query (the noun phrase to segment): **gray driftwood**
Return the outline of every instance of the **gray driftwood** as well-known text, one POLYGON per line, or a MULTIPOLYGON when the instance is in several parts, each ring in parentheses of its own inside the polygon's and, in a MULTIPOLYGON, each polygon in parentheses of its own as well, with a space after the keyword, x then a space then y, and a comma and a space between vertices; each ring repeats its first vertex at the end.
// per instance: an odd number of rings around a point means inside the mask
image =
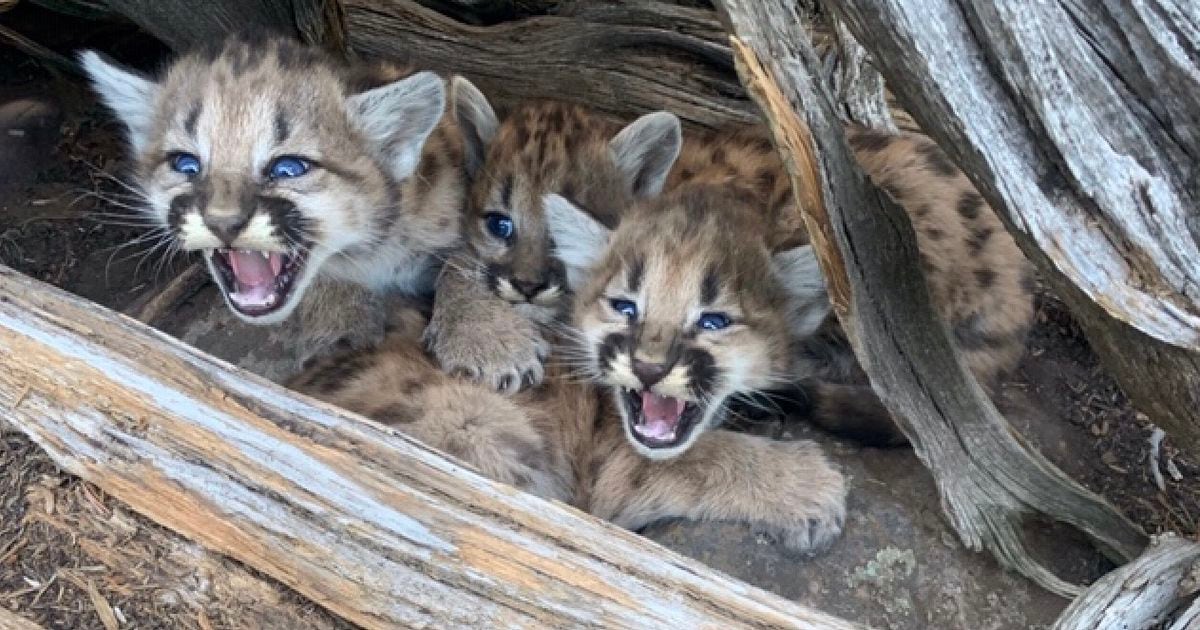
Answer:
POLYGON ((709 126, 757 120, 734 74, 727 42, 711 39, 719 26, 711 12, 657 2, 629 3, 631 11, 619 10, 604 2, 590 8, 580 3, 572 16, 547 15, 482 27, 460 23, 410 0, 342 0, 349 47, 362 54, 408 60, 420 67, 464 74, 488 94, 503 101, 537 98, 552 98, 575 101, 616 115, 634 115, 665 108, 696 124, 709 126))
POLYGON ((991 0, 831 0, 825 4, 836 12, 870 51, 900 101, 970 175, 1056 293, 1067 302, 1103 362, 1134 401, 1188 451, 1200 453, 1200 214, 1200 6, 1192 0, 1065 0, 1057 2, 995 2, 991 0))
POLYGON ((853 628, 858 626, 812 610, 727 577, 631 533, 567 508, 489 481, 416 442, 361 417, 309 400, 215 359, 119 314, 0 267, 0 406, 11 424, 34 439, 63 469, 90 482, 151 519, 282 582, 332 612, 364 627, 782 627, 853 628))
POLYGON ((795 5, 787 0, 723 0, 720 4, 731 24, 739 71, 753 98, 761 107, 788 166, 837 312, 876 390, 935 477, 945 511, 967 547, 989 549, 1002 562, 1064 597, 1082 590, 1055 577, 1027 554, 1019 534, 1020 520, 1029 513, 1041 513, 1079 528, 1116 559, 1136 557, 1146 542, 1143 534, 1105 501, 1078 485, 1037 453, 1025 447, 963 365, 950 343, 946 326, 935 316, 918 266, 913 231, 903 211, 870 184, 852 159, 829 95, 820 80, 819 63, 801 28, 795 5))
POLYGON ((1092 630, 1098 628, 1116 628, 1140 630, 1161 626, 1171 614, 1191 603, 1191 607, 1176 617, 1170 629, 1193 630, 1200 624, 1200 599, 1195 599, 1200 586, 1200 545, 1171 535, 1154 541, 1138 559, 1109 573, 1098 581, 1066 609, 1051 630, 1092 630))

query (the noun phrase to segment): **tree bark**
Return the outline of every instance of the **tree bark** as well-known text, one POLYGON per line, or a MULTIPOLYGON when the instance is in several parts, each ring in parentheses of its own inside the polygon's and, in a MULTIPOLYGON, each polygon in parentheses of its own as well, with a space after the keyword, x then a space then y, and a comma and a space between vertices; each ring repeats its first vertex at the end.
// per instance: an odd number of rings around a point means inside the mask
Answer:
MULTIPOLYGON (((1091 630, 1097 628, 1121 628, 1136 630, 1154 627, 1195 597, 1200 579, 1200 544, 1171 536, 1153 542, 1144 554, 1136 560, 1104 576, 1068 607, 1056 622, 1052 630, 1091 630)), ((1184 624, 1196 619, 1186 612, 1170 627, 1187 628, 1184 624)), ((1192 601, 1193 608, 1200 604, 1200 598, 1192 601)))
POLYGON ((371 56, 403 59, 419 67, 465 75, 490 97, 509 103, 527 99, 551 98, 578 102, 610 114, 628 117, 666 108, 690 123, 710 127, 757 120, 733 72, 728 44, 688 33, 710 34, 720 27, 711 12, 655 2, 642 3, 629 14, 602 6, 578 8, 574 17, 540 16, 484 27, 465 25, 409 0, 343 0, 349 45, 356 52, 371 56), (676 32, 674 23, 688 24, 688 30, 676 32))
POLYGON ((35 440, 61 468, 84 479, 153 520, 276 579, 334 613, 365 627, 511 627, 515 626, 710 627, 858 627, 733 580, 629 532, 487 480, 391 429, 285 390, 199 352, 127 318, 0 267, 0 403, 12 424, 35 440))
POLYGON ((830 0, 829 5, 867 47, 900 101, 971 177, 1055 292, 1070 305, 1098 355, 1136 405, 1170 433, 1184 450, 1200 454, 1200 212, 1200 71, 1200 4, 1176 0, 995 2, 983 0, 830 0))
POLYGON ((934 313, 917 261, 913 231, 904 212, 868 182, 850 154, 841 124, 820 78, 819 63, 800 24, 795 5, 787 0, 723 0, 720 4, 732 28, 738 71, 764 114, 788 169, 836 311, 872 384, 935 477, 946 513, 968 548, 990 550, 1002 562, 1056 593, 1071 597, 1081 589, 1055 577, 1026 553, 1017 528, 1026 513, 1041 513, 1077 527, 1115 558, 1132 559, 1145 544, 1144 535, 1108 503, 1075 483, 1036 452, 1026 449, 964 366, 950 342, 947 327, 934 313))

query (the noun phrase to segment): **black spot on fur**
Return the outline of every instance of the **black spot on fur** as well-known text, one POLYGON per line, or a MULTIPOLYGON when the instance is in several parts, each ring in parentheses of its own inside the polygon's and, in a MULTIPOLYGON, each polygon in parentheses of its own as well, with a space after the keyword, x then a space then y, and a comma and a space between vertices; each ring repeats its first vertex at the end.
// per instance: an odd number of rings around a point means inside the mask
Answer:
POLYGON ((990 289, 994 284, 997 276, 996 272, 990 269, 978 269, 973 271, 980 289, 990 289))
POLYGON ((382 424, 394 426, 412 423, 420 418, 424 413, 418 406, 407 403, 400 402, 390 404, 372 414, 372 418, 382 424))
POLYGON ((351 378, 360 372, 372 367, 375 362, 375 355, 365 352, 355 352, 341 355, 330 359, 298 378, 299 388, 309 393, 328 394, 339 390, 351 378))
POLYGON ((301 215, 295 204, 288 200, 276 197, 258 196, 256 200, 256 206, 268 213, 277 236, 290 245, 297 246, 305 243, 310 240, 310 222, 301 215))
POLYGON ((978 256, 982 251, 993 232, 992 227, 986 227, 972 230, 970 238, 967 241, 969 252, 972 256, 978 256))
POLYGON ((1007 344, 1009 340, 1008 336, 984 330, 984 323, 980 314, 975 313, 965 319, 955 323, 952 330, 955 340, 960 348, 966 350, 976 350, 999 347, 1007 344))
POLYGON ((504 180, 502 184, 501 195, 501 203, 503 208, 507 209, 511 208, 511 201, 514 184, 514 177, 510 173, 504 180))
POLYGON ((937 228, 931 228, 924 229, 924 234, 931 240, 938 241, 944 238, 945 234, 943 231, 937 228))
POLYGON ((936 144, 929 142, 920 144, 917 150, 924 158, 928 167, 937 175, 948 178, 957 175, 958 171, 956 166, 936 144))
POLYGON ((277 145, 282 143, 289 138, 291 132, 290 125, 282 109, 276 109, 274 120, 275 142, 277 145))
POLYGON ((430 384, 430 379, 417 377, 412 377, 402 382, 399 389, 402 394, 409 396, 414 395, 430 384))
POLYGON ((628 335, 621 333, 610 333, 601 342, 597 352, 599 367, 601 371, 606 371, 611 370, 612 362, 621 350, 627 349, 628 343, 630 339, 628 335))
POLYGON ((862 130, 851 134, 849 138, 849 142, 853 149, 873 152, 877 152, 882 150, 889 146, 896 137, 890 134, 873 130, 862 130))
POLYGON ((644 278, 645 262, 644 258, 638 257, 633 262, 627 269, 626 283, 629 291, 635 293, 639 291, 644 278))
POLYGON ((682 361, 688 368, 690 378, 689 389, 693 396, 699 398, 705 398, 712 392, 721 373, 721 369, 717 366, 712 354, 701 348, 691 347, 683 352, 682 361))
POLYGON ((710 268, 706 273, 701 286, 701 303, 704 305, 710 305, 715 302, 719 294, 720 285, 716 269, 710 268))
POLYGON ((190 194, 182 194, 177 196, 170 201, 168 215, 168 224, 172 230, 178 230, 182 221, 183 215, 194 206, 195 202, 194 196, 190 194))
POLYGON ((959 214, 965 219, 973 221, 978 218, 983 204, 983 199, 976 191, 967 191, 960 199, 957 204, 956 208, 959 214))
POLYGON ((190 109, 184 121, 184 128, 186 133, 190 136, 194 138, 196 134, 198 119, 201 112, 202 104, 197 101, 190 109))

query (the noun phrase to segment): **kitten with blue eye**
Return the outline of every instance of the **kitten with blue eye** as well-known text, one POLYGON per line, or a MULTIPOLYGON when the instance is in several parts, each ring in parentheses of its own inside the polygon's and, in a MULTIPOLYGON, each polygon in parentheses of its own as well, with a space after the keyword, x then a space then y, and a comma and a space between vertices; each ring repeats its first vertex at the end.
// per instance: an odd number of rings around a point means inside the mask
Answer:
POLYGON ((101 98, 126 126, 133 156, 135 183, 143 199, 145 212, 168 238, 173 249, 199 253, 230 310, 241 320, 256 325, 279 324, 297 312, 301 318, 300 360, 343 340, 353 346, 370 346, 383 336, 384 302, 391 296, 431 295, 445 253, 459 246, 466 184, 461 136, 446 108, 446 80, 430 72, 413 73, 386 63, 348 65, 319 50, 280 37, 254 40, 236 36, 212 48, 188 53, 175 60, 159 78, 149 78, 118 66, 93 52, 82 53, 81 62, 101 98))

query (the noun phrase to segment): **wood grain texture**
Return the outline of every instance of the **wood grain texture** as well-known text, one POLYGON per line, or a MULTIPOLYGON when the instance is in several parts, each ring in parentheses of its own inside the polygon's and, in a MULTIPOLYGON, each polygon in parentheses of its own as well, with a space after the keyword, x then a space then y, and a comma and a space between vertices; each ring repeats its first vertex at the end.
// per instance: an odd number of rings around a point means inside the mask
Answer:
POLYGON ((343 0, 350 47, 360 54, 404 60, 419 67, 462 74, 474 82, 491 98, 510 103, 525 99, 550 98, 578 102, 614 115, 629 117, 660 109, 671 110, 689 123, 711 127, 729 123, 756 121, 753 110, 734 74, 727 43, 709 39, 719 25, 711 12, 654 2, 639 3, 629 14, 613 9, 581 6, 572 17, 545 15, 483 27, 463 24, 410 0, 343 0), (687 29, 674 30, 675 23, 685 24, 687 29))
POLYGON ((321 606, 363 627, 678 627, 683 628, 782 627, 851 628, 855 626, 730 579, 633 534, 569 509, 491 482, 402 435, 360 417, 304 398, 203 354, 130 319, 0 267, 0 408, 65 470, 91 482, 145 516, 284 583, 321 606))
POLYGON ((1025 447, 963 365, 951 343, 946 325, 936 317, 919 268, 913 230, 903 211, 870 184, 852 158, 831 98, 819 80, 819 63, 800 27, 793 3, 783 0, 723 0, 720 4, 731 25, 738 68, 754 100, 760 105, 790 172, 827 282, 834 308, 876 390, 935 477, 945 512, 967 547, 989 550, 1003 563, 1064 597, 1082 590, 1054 576, 1026 553, 1018 529, 1028 513, 1040 513, 1076 526, 1116 559, 1136 557, 1146 542, 1143 534, 1104 500, 1078 485, 1037 453, 1025 447))
MULTIPOLYGON (((1154 541, 1138 559, 1107 574, 1073 602, 1057 620, 1052 630, 1092 630, 1098 628, 1143 629, 1157 627, 1173 612, 1192 601, 1193 607, 1200 605, 1200 599, 1194 599, 1200 586, 1200 544, 1173 536, 1169 536, 1154 541)), ((1170 627, 1183 629, 1194 627, 1187 624, 1200 619, 1189 619, 1186 612, 1170 627)))
POLYGON ((1138 407, 1168 431, 1185 450, 1200 454, 1200 305, 1200 119, 1200 4, 1184 0, 1075 0, 999 3, 983 0, 832 0, 828 4, 868 49, 901 102, 975 182, 1055 293, 1067 302, 1103 363, 1138 407))

